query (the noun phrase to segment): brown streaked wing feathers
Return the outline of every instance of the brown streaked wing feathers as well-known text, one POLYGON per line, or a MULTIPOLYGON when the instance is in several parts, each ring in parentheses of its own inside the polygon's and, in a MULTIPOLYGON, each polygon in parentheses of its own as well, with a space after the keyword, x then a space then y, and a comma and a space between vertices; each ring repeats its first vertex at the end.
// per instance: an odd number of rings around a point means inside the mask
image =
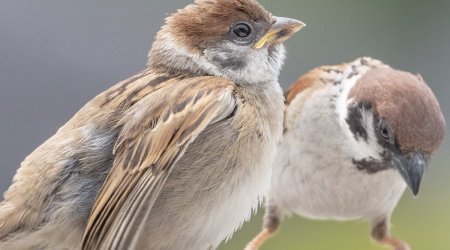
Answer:
POLYGON ((177 81, 164 87, 157 89, 138 102, 119 122, 123 127, 114 150, 115 160, 112 168, 98 196, 91 213, 83 239, 83 249, 125 249, 139 241, 139 229, 146 220, 156 199, 170 174, 172 167, 183 154, 189 145, 208 125, 226 117, 234 110, 234 99, 232 98, 233 84, 225 79, 213 77, 199 77, 177 81))

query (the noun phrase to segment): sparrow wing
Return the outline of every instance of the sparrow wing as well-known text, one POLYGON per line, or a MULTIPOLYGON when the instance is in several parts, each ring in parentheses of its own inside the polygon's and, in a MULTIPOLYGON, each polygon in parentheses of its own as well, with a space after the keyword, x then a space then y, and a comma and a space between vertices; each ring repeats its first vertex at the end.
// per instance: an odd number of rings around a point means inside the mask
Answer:
POLYGON ((198 77, 176 81, 156 89, 134 105, 119 123, 122 129, 114 149, 114 161, 113 166, 96 200, 83 237, 83 249, 127 249, 137 243, 143 235, 139 234, 139 229, 147 220, 153 205, 172 170, 172 166, 177 162, 184 153, 186 149, 207 126, 228 117, 233 111, 235 107, 235 102, 232 93, 234 85, 227 80, 215 77, 198 77))

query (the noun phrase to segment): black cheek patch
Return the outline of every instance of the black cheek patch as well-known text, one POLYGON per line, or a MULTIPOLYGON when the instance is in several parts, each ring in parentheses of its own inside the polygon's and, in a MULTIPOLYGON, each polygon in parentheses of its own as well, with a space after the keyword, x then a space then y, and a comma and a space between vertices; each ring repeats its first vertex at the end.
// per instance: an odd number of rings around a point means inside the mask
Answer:
POLYGON ((244 59, 245 58, 239 57, 231 56, 228 58, 224 58, 219 56, 215 56, 214 58, 213 56, 213 61, 223 70, 231 70, 236 71, 241 69, 247 66, 247 64, 244 59))
POLYGON ((367 143, 368 137, 368 133, 365 127, 362 122, 363 122, 362 112, 365 111, 372 109, 372 105, 370 103, 366 102, 362 102, 357 105, 349 108, 348 110, 348 114, 346 120, 347 123, 356 140, 359 140, 359 138, 363 138, 367 143))
POLYGON ((383 161, 378 161, 374 159, 368 158, 360 160, 352 159, 353 164, 357 167, 358 170, 363 171, 364 171, 369 174, 373 174, 386 170, 391 169, 390 165, 383 161))

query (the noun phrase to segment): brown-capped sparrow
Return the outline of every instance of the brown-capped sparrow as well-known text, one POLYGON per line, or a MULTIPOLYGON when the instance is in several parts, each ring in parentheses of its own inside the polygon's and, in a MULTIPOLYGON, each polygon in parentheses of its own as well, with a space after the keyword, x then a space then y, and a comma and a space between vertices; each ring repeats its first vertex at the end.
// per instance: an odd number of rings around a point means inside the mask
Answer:
POLYGON ((168 17, 157 36, 149 55, 148 67, 140 73, 120 83, 91 100, 66 124, 53 136, 25 159, 0 205, 0 249, 191 249, 196 250, 214 248, 233 233, 250 215, 270 187, 271 163, 275 155, 276 145, 282 137, 283 94, 278 82, 278 75, 284 59, 284 49, 282 43, 305 25, 300 21, 273 16, 254 0, 199 0, 168 17))
POLYGON ((284 216, 292 213, 314 219, 352 220, 361 219, 369 221, 372 226, 371 236, 377 242, 399 250, 410 249, 407 243, 390 236, 390 217, 407 185, 417 195, 424 169, 428 161, 443 140, 445 121, 436 98, 430 89, 420 76, 393 69, 379 61, 369 58, 360 58, 350 63, 334 66, 326 66, 315 69, 300 78, 287 92, 283 142, 280 146, 274 165, 271 190, 268 198, 263 231, 248 244, 246 249, 251 250, 257 249, 270 236, 275 232, 284 216))

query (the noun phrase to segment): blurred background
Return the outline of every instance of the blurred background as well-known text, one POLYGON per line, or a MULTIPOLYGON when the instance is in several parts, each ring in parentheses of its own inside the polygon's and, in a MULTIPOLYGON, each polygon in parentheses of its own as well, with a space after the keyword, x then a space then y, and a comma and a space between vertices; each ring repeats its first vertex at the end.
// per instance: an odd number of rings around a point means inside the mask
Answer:
MULTIPOLYGON (((0 0, 0 192, 5 191, 10 184, 14 173, 25 156, 49 137, 92 97, 145 67, 147 54, 156 33, 167 15, 194 0, 142 0, 120 1, 108 0, 86 1, 52 1, 0 0)), ((442 0, 425 1, 413 0, 281 0, 277 1, 261 0, 262 4, 275 15, 294 17, 305 22, 308 26, 287 43, 288 58, 280 79, 285 89, 302 74, 314 67, 325 64, 335 64, 352 60, 360 56, 370 56, 380 59, 396 68, 421 74, 437 95, 446 119, 450 119, 450 1, 442 0)), ((409 242, 414 249, 437 250, 450 250, 450 136, 448 132, 446 139, 426 172, 419 197, 414 199, 408 190, 393 215, 393 234, 409 242)), ((294 217, 286 219, 280 232, 265 245, 263 250, 312 249, 316 250, 383 249, 369 241, 369 225, 363 222, 348 222, 344 223, 312 221, 294 217)), ((220 249, 241 249, 261 228, 262 208, 227 244, 223 244, 220 249)))

